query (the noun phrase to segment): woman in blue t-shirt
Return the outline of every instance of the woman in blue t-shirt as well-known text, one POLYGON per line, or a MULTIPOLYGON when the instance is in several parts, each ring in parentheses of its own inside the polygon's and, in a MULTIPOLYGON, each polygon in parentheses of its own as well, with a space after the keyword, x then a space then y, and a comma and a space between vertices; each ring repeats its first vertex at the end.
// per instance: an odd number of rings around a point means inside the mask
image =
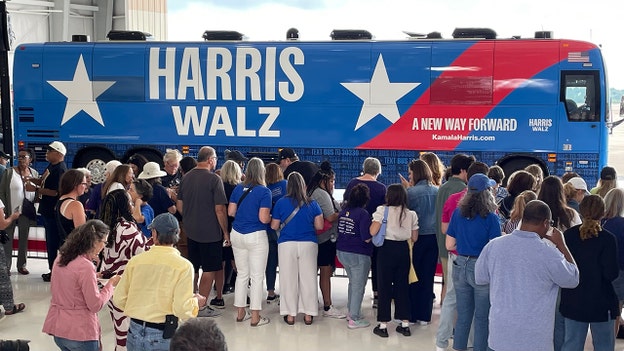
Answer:
POLYGON ((291 326, 295 323, 295 318, 299 311, 304 311, 304 321, 307 326, 313 323, 313 316, 318 315, 317 262, 318 245, 315 230, 323 229, 323 216, 320 206, 306 195, 305 183, 303 177, 297 172, 292 172, 288 178, 286 197, 278 200, 273 209, 271 227, 275 230, 279 229, 278 252, 280 271, 280 288, 281 292, 280 305, 280 314, 284 316, 284 321, 291 326))
POLYGON ((258 158, 252 158, 248 163, 244 182, 236 186, 232 193, 228 207, 228 215, 234 217, 230 238, 237 268, 237 276, 235 286, 235 300, 234 304, 238 309, 237 321, 241 322, 248 319, 248 313, 245 309, 247 296, 247 287, 250 281, 250 294, 251 326, 258 326, 268 324, 270 320, 259 315, 262 308, 263 284, 268 252, 268 243, 266 225, 270 222, 271 200, 271 192, 265 185, 265 171, 263 161, 258 158))
POLYGON ((446 247, 449 251, 457 249, 458 255, 453 264, 453 281, 456 293, 457 309, 457 322, 456 322, 453 348, 457 350, 467 350, 468 336, 474 318, 474 351, 484 351, 488 349, 488 318, 490 305, 489 294, 489 285, 476 285, 475 280, 475 264, 482 250, 489 241, 501 235, 500 221, 496 212, 497 207, 492 189, 496 182, 480 172, 470 177, 467 192, 461 200, 453 213, 447 230, 446 247))
POLYGON ((337 252, 338 258, 346 270, 349 281, 348 288, 348 328, 352 329, 368 327, 370 323, 361 314, 361 306, 371 265, 371 258, 373 251, 370 232, 371 216, 364 208, 370 199, 369 188, 364 184, 357 184, 351 189, 346 206, 339 214, 337 229, 337 252))

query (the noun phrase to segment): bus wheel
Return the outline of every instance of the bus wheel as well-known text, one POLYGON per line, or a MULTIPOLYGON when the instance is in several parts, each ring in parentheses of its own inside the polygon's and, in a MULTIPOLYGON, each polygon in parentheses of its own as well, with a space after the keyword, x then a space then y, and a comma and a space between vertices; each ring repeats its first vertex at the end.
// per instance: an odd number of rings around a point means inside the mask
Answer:
POLYGON ((75 168, 85 167, 91 172, 92 182, 94 184, 99 184, 104 182, 105 178, 104 176, 106 163, 116 158, 114 156, 110 151, 101 149, 91 149, 77 154, 72 166, 75 168))
POLYGON ((100 159, 94 159, 87 163, 86 168, 91 172, 92 182, 94 184, 99 184, 105 182, 105 168, 106 162, 100 159))

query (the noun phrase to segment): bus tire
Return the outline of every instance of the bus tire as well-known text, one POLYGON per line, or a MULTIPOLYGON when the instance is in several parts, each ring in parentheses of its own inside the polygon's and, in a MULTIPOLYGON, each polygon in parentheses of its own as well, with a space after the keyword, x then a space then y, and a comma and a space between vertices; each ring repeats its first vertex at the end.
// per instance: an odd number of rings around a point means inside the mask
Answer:
POLYGON ((138 148, 130 150, 126 153, 122 159, 123 163, 127 162, 129 158, 136 154, 139 154, 143 156, 150 162, 154 162, 158 163, 162 168, 163 164, 163 154, 159 150, 150 148, 138 148))
POLYGON ((509 178, 513 172, 524 169, 528 166, 532 164, 538 164, 544 173, 544 177, 549 176, 549 171, 544 162, 534 157, 528 156, 517 156, 513 157, 509 157, 496 163, 503 169, 505 175, 505 179, 503 181, 503 186, 507 187, 507 183, 509 178))
POLYGON ((73 168, 78 168, 82 167, 86 168, 91 172, 92 182, 94 184, 99 184, 104 182, 105 178, 104 176, 106 163, 115 159, 115 155, 110 150, 99 148, 92 148, 79 152, 74 159, 73 164, 73 168))

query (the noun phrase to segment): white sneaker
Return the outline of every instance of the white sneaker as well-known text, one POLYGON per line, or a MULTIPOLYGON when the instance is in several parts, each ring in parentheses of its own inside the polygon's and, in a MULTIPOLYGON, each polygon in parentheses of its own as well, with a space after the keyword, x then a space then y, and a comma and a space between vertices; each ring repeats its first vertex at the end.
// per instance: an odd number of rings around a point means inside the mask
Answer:
POLYGON ((200 309, 198 313, 197 317, 217 317, 221 315, 222 313, 208 306, 204 306, 206 307, 200 309))
MULTIPOLYGON (((429 321, 419 321, 421 320, 417 321, 417 324, 421 326, 426 326, 431 324, 431 322, 429 321)), ((412 324, 411 322, 410 324, 412 324)))
POLYGON ((333 306, 330 306, 329 310, 325 311, 323 308, 323 317, 327 317, 339 319, 343 319, 346 318, 346 315, 339 310, 333 306))
MULTIPOLYGON (((402 325, 402 320, 397 319, 393 319, 392 322, 398 325, 402 325)), ((412 326, 416 324, 417 323, 409 322, 409 325, 412 326)))
POLYGON ((447 348, 444 348, 436 346, 436 351, 447 351, 447 348))

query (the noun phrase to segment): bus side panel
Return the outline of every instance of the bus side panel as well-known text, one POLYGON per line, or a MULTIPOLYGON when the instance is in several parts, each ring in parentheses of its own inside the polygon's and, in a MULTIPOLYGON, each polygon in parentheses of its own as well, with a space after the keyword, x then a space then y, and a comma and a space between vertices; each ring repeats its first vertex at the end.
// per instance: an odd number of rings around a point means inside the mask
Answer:
POLYGON ((42 69, 40 65, 43 55, 43 46, 28 46, 20 45, 15 52, 13 70, 13 95, 19 97, 19 101, 26 101, 41 100, 43 94, 42 79, 42 69))

